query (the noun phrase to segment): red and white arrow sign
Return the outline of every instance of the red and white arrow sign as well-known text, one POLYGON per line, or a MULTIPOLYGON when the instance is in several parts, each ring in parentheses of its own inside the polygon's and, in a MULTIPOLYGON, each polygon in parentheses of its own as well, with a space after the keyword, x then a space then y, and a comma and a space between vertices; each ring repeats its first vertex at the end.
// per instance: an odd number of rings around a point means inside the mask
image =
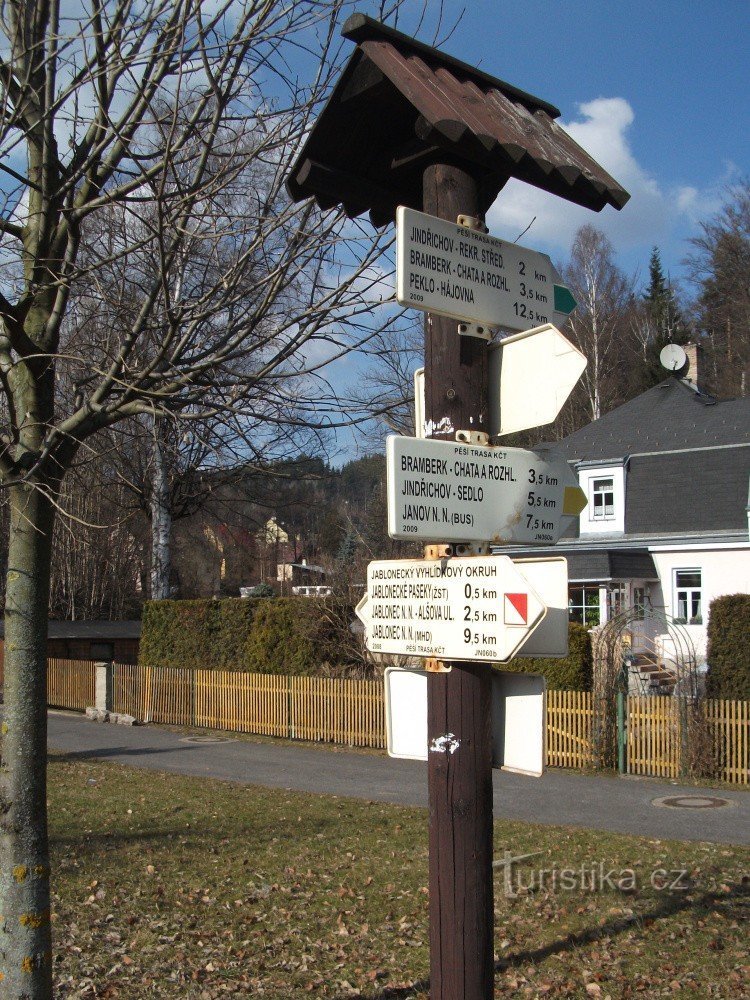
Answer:
POLYGON ((449 660, 474 660, 502 662, 512 658, 546 615, 546 605, 507 555, 470 558, 452 558, 435 561, 423 560, 377 561, 368 566, 368 592, 355 610, 364 624, 367 649, 374 652, 442 658, 449 660))
POLYGON ((506 593, 504 603, 504 621, 506 625, 519 626, 526 626, 528 623, 528 593, 506 593))

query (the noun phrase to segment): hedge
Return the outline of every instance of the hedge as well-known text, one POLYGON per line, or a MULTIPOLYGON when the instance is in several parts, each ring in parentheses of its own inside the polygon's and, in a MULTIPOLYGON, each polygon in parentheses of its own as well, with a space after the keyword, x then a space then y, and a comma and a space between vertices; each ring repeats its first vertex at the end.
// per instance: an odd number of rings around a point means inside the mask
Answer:
POLYGON ((235 598, 218 600, 168 600, 148 602, 144 606, 139 661, 142 665, 247 671, 281 674, 315 674, 323 663, 337 665, 343 661, 344 649, 339 631, 346 614, 328 602, 311 598, 293 597, 268 599, 235 598))
POLYGON ((706 679, 706 695, 711 698, 750 700, 750 594, 735 594, 720 597, 711 602, 709 609, 707 659, 709 667, 706 679))
POLYGON ((515 658, 507 663, 498 665, 498 669, 524 673, 540 674, 546 677, 548 689, 587 691, 592 689, 593 665, 590 633, 579 623, 569 623, 569 655, 564 658, 515 658))

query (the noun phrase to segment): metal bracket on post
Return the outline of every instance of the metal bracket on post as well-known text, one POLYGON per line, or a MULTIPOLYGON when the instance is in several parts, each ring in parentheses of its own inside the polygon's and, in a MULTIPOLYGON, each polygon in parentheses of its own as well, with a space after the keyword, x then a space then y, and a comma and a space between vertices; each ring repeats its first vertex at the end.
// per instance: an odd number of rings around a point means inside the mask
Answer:
POLYGON ((490 542, 468 542, 466 543, 442 544, 429 544, 424 546, 424 559, 434 561, 455 556, 461 556, 466 557, 491 555, 490 542))
POLYGON ((486 542, 471 542, 469 543, 460 543, 454 544, 454 550, 456 555, 465 557, 478 556, 485 556, 491 554, 490 543, 486 542))
POLYGON ((456 440, 462 443, 488 447, 489 445, 489 434, 484 432, 469 430, 458 430, 455 434, 456 440))
POLYGON ((457 225, 467 229, 484 233, 488 233, 489 231, 484 221, 476 217, 464 214, 457 215, 457 225))
POLYGON ((451 665, 447 664, 443 661, 433 658, 424 658, 424 670, 429 673, 450 673, 452 669, 451 665))
POLYGON ((458 323, 458 331, 459 335, 477 338, 487 341, 491 341, 494 336, 495 330, 487 326, 464 322, 458 323))
POLYGON ((450 557, 454 555, 454 545, 450 544, 428 544, 424 546, 424 559, 435 561, 441 559, 450 557))

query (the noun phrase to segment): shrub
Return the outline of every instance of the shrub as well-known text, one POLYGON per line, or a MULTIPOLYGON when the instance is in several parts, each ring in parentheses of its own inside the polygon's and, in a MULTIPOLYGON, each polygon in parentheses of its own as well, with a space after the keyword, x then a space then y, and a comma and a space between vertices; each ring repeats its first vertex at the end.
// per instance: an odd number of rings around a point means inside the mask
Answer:
POLYGON ((139 660, 142 665, 250 671, 283 674, 316 674, 323 664, 337 665, 345 661, 346 650, 337 629, 338 620, 346 617, 345 609, 329 608, 330 602, 309 598, 294 597, 269 599, 234 598, 219 600, 165 601, 148 602, 144 608, 139 660))
POLYGON ((591 690, 593 673, 591 639, 588 631, 579 623, 569 623, 569 652, 566 658, 523 658, 517 657, 505 664, 499 665, 499 669, 523 673, 541 674, 546 678, 548 688, 564 690, 591 690))
POLYGON ((706 695, 712 698, 750 700, 750 594, 735 594, 720 597, 711 602, 709 610, 707 659, 709 666, 706 682, 706 695))

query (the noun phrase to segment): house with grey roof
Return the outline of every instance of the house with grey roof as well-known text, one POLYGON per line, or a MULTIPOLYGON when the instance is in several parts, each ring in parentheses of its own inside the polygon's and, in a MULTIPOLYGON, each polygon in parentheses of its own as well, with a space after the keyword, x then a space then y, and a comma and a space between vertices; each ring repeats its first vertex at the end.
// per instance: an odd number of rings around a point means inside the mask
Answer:
POLYGON ((589 500, 572 531, 546 552, 568 557, 570 619, 591 627, 603 623, 623 610, 652 607, 684 625, 700 658, 705 655, 708 607, 714 598, 730 593, 750 592, 749 486, 750 476, 750 397, 721 401, 700 390, 694 379, 671 377, 552 446, 567 458, 589 500))

